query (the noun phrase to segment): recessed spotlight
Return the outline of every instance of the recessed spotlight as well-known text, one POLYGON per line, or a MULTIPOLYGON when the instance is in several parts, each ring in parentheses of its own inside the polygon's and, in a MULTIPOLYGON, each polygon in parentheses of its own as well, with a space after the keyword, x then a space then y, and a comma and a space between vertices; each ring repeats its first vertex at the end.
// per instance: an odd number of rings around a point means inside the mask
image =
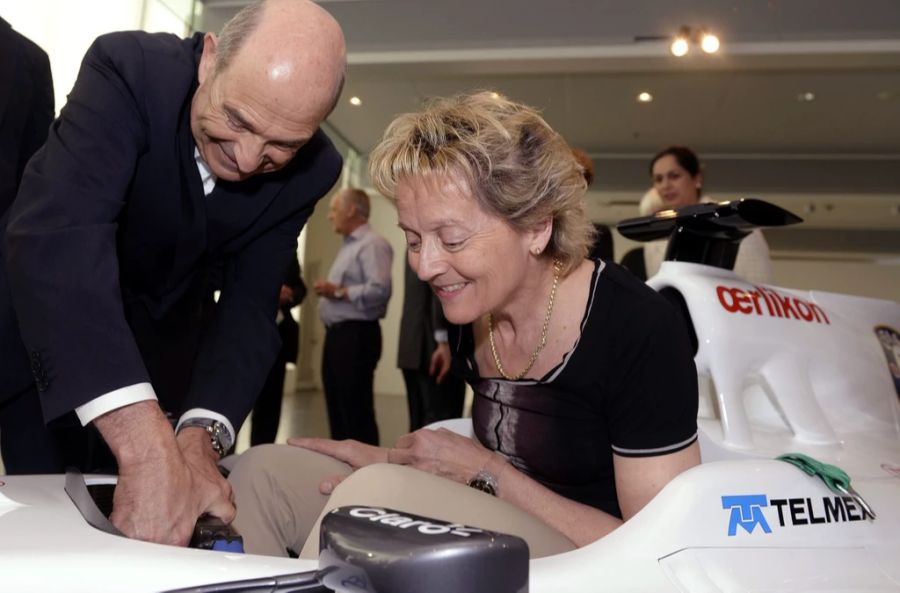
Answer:
POLYGON ((795 97, 798 102, 810 102, 814 101, 816 97, 813 92, 808 91, 800 93, 795 97))
POLYGON ((357 96, 354 96, 349 99, 349 103, 354 106, 360 106, 362 103, 361 99, 357 96))
POLYGON ((653 101, 653 95, 648 92, 644 91, 637 95, 637 101, 641 103, 649 103, 653 101))
POLYGON ((689 49, 689 45, 688 40, 684 37, 679 36, 674 39, 670 47, 670 50, 673 55, 677 57, 682 57, 688 53, 689 49))
POLYGON ((703 33, 700 44, 703 51, 708 54, 716 53, 720 47, 720 43, 719 38, 715 35, 711 33, 703 33))

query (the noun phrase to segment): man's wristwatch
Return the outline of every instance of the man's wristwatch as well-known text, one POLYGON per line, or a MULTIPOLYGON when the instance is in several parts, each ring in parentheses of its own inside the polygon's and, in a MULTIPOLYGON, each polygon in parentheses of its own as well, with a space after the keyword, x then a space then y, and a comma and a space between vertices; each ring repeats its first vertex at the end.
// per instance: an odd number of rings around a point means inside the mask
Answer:
POLYGON ((347 289, 342 286, 338 286, 333 290, 333 295, 335 299, 341 299, 341 300, 345 298, 347 294, 347 289))
POLYGON ((496 476, 484 470, 481 470, 473 477, 467 483, 468 486, 494 496, 497 496, 498 482, 496 476))
POLYGON ((224 457, 231 448, 233 444, 233 438, 224 423, 214 419, 201 417, 195 417, 184 420, 179 428, 179 431, 188 427, 199 427, 205 429, 209 435, 212 447, 220 457, 224 457))

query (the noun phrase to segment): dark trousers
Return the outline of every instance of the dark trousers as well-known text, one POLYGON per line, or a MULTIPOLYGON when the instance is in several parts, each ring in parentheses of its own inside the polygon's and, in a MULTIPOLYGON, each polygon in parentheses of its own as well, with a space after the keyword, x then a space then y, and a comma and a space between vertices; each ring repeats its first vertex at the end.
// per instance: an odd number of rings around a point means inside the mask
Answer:
POLYGON ((262 390, 254 405, 252 417, 250 441, 252 446, 267 443, 273 443, 276 437, 280 421, 282 401, 283 397, 286 360, 283 349, 279 353, 274 364, 267 377, 262 390))
POLYGON ((322 376, 332 439, 355 439, 368 444, 379 445, 379 438, 374 409, 374 372, 382 350, 380 324, 376 321, 348 321, 332 325, 326 331, 322 363, 322 376))
POLYGON ((436 383, 433 377, 424 371, 407 369, 401 369, 406 384, 410 424, 410 432, 437 421, 441 420, 462 417, 465 392, 465 381, 448 373, 440 384, 436 383))

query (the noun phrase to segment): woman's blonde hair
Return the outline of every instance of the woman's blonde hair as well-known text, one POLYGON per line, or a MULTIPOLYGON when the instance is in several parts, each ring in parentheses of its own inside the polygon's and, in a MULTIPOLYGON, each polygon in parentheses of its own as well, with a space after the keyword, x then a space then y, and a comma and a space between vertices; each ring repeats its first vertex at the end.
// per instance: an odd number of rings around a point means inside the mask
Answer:
POLYGON ((586 257, 595 232, 585 213, 584 198, 586 186, 583 170, 565 140, 551 128, 533 108, 512 101, 496 93, 480 92, 432 100, 421 112, 404 114, 396 118, 388 127, 381 142, 369 156, 369 171, 372 182, 381 193, 393 199, 398 182, 406 178, 424 177, 435 174, 461 174, 480 206, 522 232, 535 227, 552 218, 552 235, 543 255, 561 260, 563 274, 570 272, 586 257))

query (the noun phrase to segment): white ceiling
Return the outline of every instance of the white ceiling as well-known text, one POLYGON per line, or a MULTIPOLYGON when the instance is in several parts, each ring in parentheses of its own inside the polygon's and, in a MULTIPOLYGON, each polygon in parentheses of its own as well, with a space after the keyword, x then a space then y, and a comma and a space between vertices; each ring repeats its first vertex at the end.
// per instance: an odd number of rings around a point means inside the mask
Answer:
MULTIPOLYGON (((319 3, 337 17, 348 39, 350 71, 344 99, 329 121, 360 152, 370 150, 394 114, 416 108, 423 98, 479 88, 492 88, 542 109, 549 122, 574 144, 596 155, 649 155, 671 142, 690 145, 703 154, 736 155, 846 155, 900 158, 900 0, 568 0, 324 0, 319 3), (718 32, 724 42, 720 56, 692 55, 680 60, 669 55, 666 41, 649 39, 672 35, 681 25, 706 26, 718 32), (651 104, 637 104, 636 95, 646 89, 656 98, 651 104), (814 102, 798 102, 798 93, 815 92, 814 102), (353 95, 362 98, 362 107, 353 107, 345 101, 353 95)), ((206 0, 200 29, 215 30, 245 2, 241 0, 206 0)))
MULTIPOLYGON (((635 203, 648 185, 647 162, 651 155, 673 142, 693 147, 706 163, 706 180, 714 195, 780 197, 808 219, 803 230, 823 229, 826 234, 800 233, 808 248, 900 252, 900 0, 319 0, 341 22, 349 47, 349 76, 342 101, 328 121, 361 155, 370 151, 394 115, 418 108, 424 98, 483 88, 493 89, 542 109, 548 122, 571 142, 592 154, 599 173, 591 195, 605 219, 633 215, 635 203), (666 39, 683 25, 711 28, 722 37, 721 53, 711 57, 695 52, 682 60, 670 56, 666 39), (652 104, 638 104, 635 96, 643 90, 655 95, 652 104), (798 102, 797 95, 814 92, 813 102, 798 102), (363 99, 360 108, 347 103, 353 95, 363 99)), ((217 30, 246 0, 206 0, 198 29, 217 30)))

